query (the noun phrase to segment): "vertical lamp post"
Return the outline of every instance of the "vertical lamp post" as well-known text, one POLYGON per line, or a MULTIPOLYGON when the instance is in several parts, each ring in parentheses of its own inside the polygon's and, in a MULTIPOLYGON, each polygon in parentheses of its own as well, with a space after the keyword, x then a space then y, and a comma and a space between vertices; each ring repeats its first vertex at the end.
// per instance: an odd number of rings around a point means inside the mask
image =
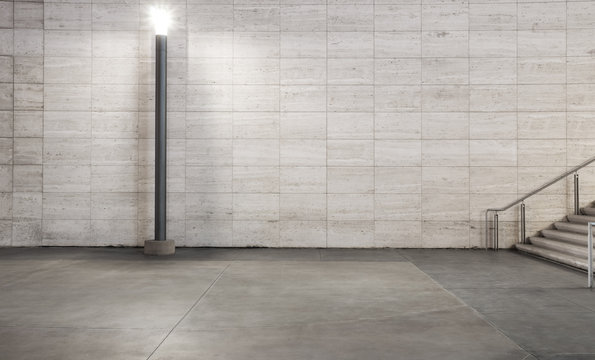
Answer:
POLYGON ((144 253, 147 255, 171 255, 175 253, 175 241, 166 239, 166 167, 167 159, 166 150, 167 128, 167 28, 169 24, 169 13, 164 9, 155 7, 150 10, 155 27, 156 38, 155 85, 155 206, 154 239, 145 241, 144 253))

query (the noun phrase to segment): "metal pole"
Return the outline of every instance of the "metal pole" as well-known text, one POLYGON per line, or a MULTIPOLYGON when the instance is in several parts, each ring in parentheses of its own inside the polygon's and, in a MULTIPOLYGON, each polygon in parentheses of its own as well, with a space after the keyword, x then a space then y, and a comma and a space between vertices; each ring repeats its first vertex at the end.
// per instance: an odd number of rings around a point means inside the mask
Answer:
POLYGON ((593 287, 593 245, 592 226, 595 225, 595 222, 589 222, 588 225, 588 257, 587 262, 588 262, 587 266, 588 278, 588 287, 591 288, 593 287))
POLYGON ((525 206, 524 202, 522 203, 521 204, 521 215, 520 213, 521 221, 521 238, 520 240, 521 244, 524 244, 526 241, 526 231, 525 206))
POLYGON ((155 240, 166 240, 166 167, 167 159, 166 155, 167 123, 167 35, 156 35, 156 58, 155 109, 155 227, 155 240))
POLYGON ((496 212, 495 211, 493 219, 494 233, 494 250, 497 251, 498 251, 499 246, 499 242, 498 235, 499 237, 498 230, 498 213, 496 212))
POLYGON ((575 173, 574 176, 574 214, 576 215, 580 215, 579 200, 579 177, 578 173, 575 173))

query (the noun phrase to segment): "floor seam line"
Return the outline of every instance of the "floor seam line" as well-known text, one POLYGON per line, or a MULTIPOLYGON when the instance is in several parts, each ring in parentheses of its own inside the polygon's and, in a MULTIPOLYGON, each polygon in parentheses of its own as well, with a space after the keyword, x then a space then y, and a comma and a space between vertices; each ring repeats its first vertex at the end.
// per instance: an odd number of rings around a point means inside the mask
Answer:
POLYGON ((173 332, 189 314, 192 310, 196 308, 202 299, 208 294, 210 290, 218 281, 222 277, 224 273, 231 265, 231 262, 223 269, 215 279, 203 293, 199 297, 176 324, 175 324, 167 334, 159 343, 156 347, 147 358, 146 360, 150 359, 173 332))
POLYGON ((498 327, 480 312, 457 296, 453 292, 446 288, 431 276, 420 268, 414 262, 410 262, 411 266, 412 265, 425 275, 425 276, 442 289, 456 299, 462 304, 469 308, 476 316, 487 324, 492 328, 497 331, 500 335, 507 339, 512 343, 516 345, 520 349, 528 354, 522 360, 526 359, 530 355, 534 355, 532 352, 525 348, 505 334, 503 330, 498 327))
POLYGON ((0 325, 0 329, 10 329, 14 328, 21 329, 56 329, 79 330, 117 330, 115 331, 123 330, 121 331, 128 330, 169 330, 166 328, 158 328, 136 327, 127 328, 111 327, 97 327, 75 326, 41 326, 36 324, 34 325, 0 325))

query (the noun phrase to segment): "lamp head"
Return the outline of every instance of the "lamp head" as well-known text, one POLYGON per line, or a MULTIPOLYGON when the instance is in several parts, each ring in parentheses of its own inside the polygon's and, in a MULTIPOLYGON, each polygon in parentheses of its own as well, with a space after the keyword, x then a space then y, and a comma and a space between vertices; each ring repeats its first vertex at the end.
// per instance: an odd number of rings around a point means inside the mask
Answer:
POLYGON ((151 13, 151 17, 155 27, 155 31, 156 35, 167 35, 168 27, 170 23, 170 14, 168 10, 162 7, 157 7, 155 6, 150 9, 151 13))

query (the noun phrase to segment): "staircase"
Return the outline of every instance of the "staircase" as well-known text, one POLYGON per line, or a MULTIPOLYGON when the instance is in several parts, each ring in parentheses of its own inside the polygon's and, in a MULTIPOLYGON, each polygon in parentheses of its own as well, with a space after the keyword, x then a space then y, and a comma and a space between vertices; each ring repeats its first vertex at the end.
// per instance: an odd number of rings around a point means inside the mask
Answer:
POLYGON ((523 244, 517 244, 516 247, 519 251, 547 259, 581 269, 587 270, 587 222, 595 222, 595 207, 588 207, 581 209, 581 215, 568 215, 566 221, 557 222, 553 224, 554 229, 545 229, 540 231, 540 236, 529 237, 527 243, 523 244))
POLYGON ((501 208, 490 208, 485 210, 485 240, 486 248, 491 247, 496 250, 499 248, 498 223, 499 213, 506 211, 514 206, 520 206, 520 224, 521 244, 515 245, 519 251, 588 271, 588 287, 593 288, 593 274, 589 273, 593 271, 593 264, 589 263, 587 246, 588 240, 588 222, 595 222, 595 206, 579 209, 580 200, 579 193, 579 171, 585 167, 595 162, 594 156, 560 175, 532 191, 501 208), (566 216, 566 221, 557 222, 553 225, 554 229, 545 229, 540 231, 540 236, 525 238, 526 225, 525 210, 525 200, 558 182, 565 179, 572 174, 574 179, 574 215, 566 216))

